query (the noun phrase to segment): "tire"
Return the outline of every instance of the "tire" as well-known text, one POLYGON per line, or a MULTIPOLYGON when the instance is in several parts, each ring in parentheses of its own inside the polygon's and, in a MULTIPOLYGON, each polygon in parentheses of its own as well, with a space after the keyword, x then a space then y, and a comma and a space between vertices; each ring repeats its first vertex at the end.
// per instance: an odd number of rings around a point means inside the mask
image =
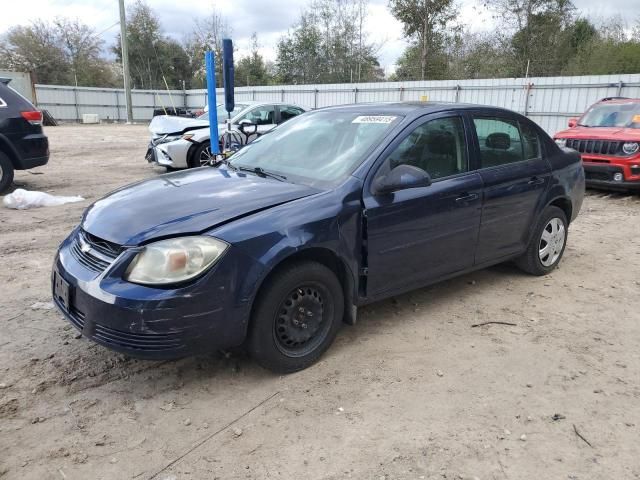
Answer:
POLYGON ((557 267, 563 255, 566 245, 568 234, 568 223, 567 218, 563 210, 554 206, 548 206, 542 213, 537 223, 526 252, 520 257, 516 261, 517 266, 527 273, 538 276, 546 275, 557 267))
POLYGON ((6 191, 12 184, 14 177, 14 170, 13 165, 11 161, 7 155, 0 151, 0 193, 6 191))
POLYGON ((263 367, 276 373, 290 373, 304 369, 316 362, 332 343, 341 325, 344 312, 344 299, 342 287, 335 274, 328 267, 316 262, 301 262, 290 265, 276 272, 262 288, 256 300, 246 345, 249 354, 263 367))
POLYGON ((193 153, 188 160, 188 164, 189 168, 195 168, 211 164, 209 162, 211 159, 210 144, 210 140, 205 140, 207 141, 202 142, 198 147, 194 149, 193 153))

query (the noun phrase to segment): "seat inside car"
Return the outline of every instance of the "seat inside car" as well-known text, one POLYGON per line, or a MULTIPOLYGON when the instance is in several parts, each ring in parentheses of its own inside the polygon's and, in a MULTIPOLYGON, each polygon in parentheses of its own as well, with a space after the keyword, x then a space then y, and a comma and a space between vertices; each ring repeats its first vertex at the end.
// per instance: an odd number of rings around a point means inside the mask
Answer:
POLYGON ((426 171, 435 179, 454 175, 460 172, 458 164, 458 148, 454 134, 446 130, 434 130, 427 133, 426 138, 421 157, 421 163, 420 167, 426 171))
POLYGON ((496 132, 488 135, 485 141, 485 145, 481 152, 482 158, 482 167, 488 167, 497 166, 513 162, 518 160, 519 154, 512 150, 512 143, 509 134, 501 132, 496 132))

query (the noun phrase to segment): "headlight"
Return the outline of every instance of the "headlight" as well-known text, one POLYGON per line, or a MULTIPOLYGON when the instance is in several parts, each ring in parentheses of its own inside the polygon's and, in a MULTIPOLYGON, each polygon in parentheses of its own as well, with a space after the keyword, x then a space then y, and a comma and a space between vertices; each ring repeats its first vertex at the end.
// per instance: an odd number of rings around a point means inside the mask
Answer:
POLYGON ((640 145, 636 142, 627 142, 622 145, 622 151, 627 155, 632 155, 636 153, 637 153, 640 148, 640 145))
POLYGON ((555 143, 560 147, 566 147, 566 144, 567 140, 563 138, 557 138, 556 140, 555 138, 555 143))
POLYGON ((180 139, 182 135, 167 135, 167 136, 156 139, 154 143, 157 145, 172 142, 180 139))
POLYGON ((182 282, 194 278, 208 269, 221 257, 228 247, 225 242, 208 236, 188 236, 160 241, 147 245, 132 261, 125 274, 125 280, 135 283, 147 285, 162 285, 182 282))

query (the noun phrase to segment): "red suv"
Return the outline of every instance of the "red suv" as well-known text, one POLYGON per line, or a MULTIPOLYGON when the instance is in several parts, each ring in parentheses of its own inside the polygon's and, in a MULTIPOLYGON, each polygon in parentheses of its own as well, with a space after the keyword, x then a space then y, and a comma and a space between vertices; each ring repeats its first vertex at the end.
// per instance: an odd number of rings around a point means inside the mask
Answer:
POLYGON ((612 97, 603 99, 591 106, 581 118, 569 120, 569 128, 557 133, 554 138, 558 145, 574 149, 581 154, 584 167, 587 186, 607 188, 617 190, 640 190, 640 99, 633 99, 618 97, 612 97))

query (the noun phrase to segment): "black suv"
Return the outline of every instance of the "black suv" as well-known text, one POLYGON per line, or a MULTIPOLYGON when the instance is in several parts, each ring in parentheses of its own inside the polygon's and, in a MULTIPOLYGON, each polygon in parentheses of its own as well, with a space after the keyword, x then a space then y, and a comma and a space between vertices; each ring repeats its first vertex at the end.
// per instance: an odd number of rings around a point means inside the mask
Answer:
POLYGON ((14 170, 23 170, 47 164, 49 157, 49 151, 48 140, 43 131, 42 125, 43 115, 25 98, 8 86, 10 79, 6 78, 0 78, 0 192, 4 191, 10 187, 13 180, 14 170))

